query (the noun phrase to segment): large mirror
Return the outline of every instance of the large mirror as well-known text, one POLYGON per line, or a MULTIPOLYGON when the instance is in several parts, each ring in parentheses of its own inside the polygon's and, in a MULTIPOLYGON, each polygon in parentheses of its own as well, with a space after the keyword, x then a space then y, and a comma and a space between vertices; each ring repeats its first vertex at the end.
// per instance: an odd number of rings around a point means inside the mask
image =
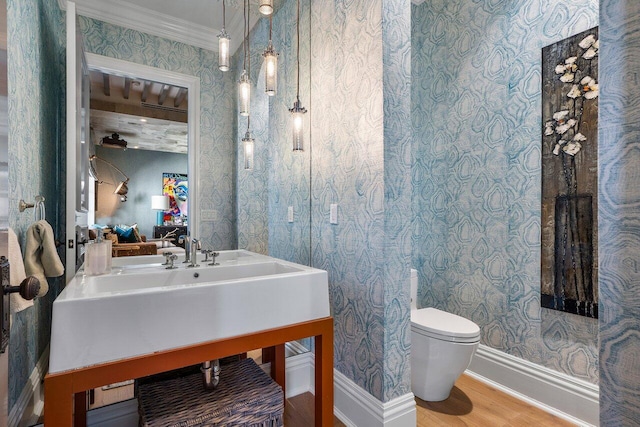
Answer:
MULTIPOLYGON (((95 183, 90 190, 89 223, 104 226, 135 226, 148 245, 158 244, 152 240, 172 234, 162 245, 176 243, 179 236, 198 229, 197 170, 194 154, 197 150, 198 133, 195 124, 200 121, 198 105, 199 85, 195 77, 166 71, 92 54, 86 54, 91 84, 91 106, 90 113, 91 143, 89 152, 90 166, 95 183)), ((139 255, 147 254, 142 243, 139 255)))

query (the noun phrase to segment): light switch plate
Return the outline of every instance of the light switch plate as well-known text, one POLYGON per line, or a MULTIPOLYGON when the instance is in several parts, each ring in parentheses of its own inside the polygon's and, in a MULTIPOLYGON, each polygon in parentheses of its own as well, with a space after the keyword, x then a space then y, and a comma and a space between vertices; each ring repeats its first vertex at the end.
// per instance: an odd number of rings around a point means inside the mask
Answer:
POLYGON ((338 220, 337 216, 338 212, 338 205, 336 204, 330 204, 330 224, 338 224, 338 220))
POLYGON ((291 223, 294 221, 294 215, 293 206, 289 206, 288 209, 288 222, 291 223))

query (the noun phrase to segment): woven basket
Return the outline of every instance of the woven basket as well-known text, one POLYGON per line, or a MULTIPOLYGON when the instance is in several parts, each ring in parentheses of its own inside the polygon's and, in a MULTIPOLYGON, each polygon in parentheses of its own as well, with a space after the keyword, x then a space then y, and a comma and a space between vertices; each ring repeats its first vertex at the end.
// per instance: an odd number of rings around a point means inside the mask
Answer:
POLYGON ((140 425, 147 427, 201 427, 208 426, 279 427, 283 425, 284 400, 281 387, 259 368, 252 359, 248 358, 223 367, 217 388, 212 391, 205 390, 202 383, 202 373, 151 383, 143 384, 138 387, 138 395, 140 418, 140 425))

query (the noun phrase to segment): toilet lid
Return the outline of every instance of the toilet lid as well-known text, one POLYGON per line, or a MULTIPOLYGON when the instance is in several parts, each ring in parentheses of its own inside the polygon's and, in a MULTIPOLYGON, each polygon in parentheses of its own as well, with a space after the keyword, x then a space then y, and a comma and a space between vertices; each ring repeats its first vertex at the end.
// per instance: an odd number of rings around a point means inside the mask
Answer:
POLYGON ((479 339, 480 330, 477 324, 463 317, 433 308, 425 308, 417 310, 412 310, 411 315, 412 328, 418 332, 428 335, 436 335, 445 339, 452 338, 456 341, 475 339, 479 339))

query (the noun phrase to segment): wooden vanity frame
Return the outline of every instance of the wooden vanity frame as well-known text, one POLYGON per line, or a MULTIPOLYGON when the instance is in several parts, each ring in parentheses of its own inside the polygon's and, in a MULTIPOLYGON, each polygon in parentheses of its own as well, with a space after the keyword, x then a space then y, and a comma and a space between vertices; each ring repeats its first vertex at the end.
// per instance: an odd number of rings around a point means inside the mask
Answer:
POLYGON ((46 375, 44 386, 44 426, 49 427, 72 427, 74 423, 74 400, 78 402, 79 409, 75 414, 76 427, 86 425, 86 391, 109 384, 159 373, 260 348, 275 347, 275 357, 272 363, 272 371, 275 381, 285 389, 285 364, 284 343, 313 336, 315 340, 315 427, 333 426, 333 317, 314 320, 244 335, 207 342, 82 368, 46 375))

